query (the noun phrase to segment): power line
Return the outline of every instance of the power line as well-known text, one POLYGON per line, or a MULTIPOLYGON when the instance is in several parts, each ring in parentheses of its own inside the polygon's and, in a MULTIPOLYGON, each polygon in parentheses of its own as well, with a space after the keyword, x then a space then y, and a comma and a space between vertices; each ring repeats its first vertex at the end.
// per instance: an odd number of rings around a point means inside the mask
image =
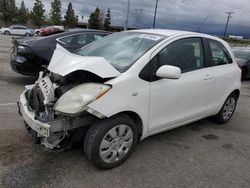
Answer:
POLYGON ((232 18, 232 16, 231 15, 235 12, 226 12, 226 14, 228 14, 226 25, 224 33, 223 37, 224 35, 224 39, 226 37, 226 33, 227 31, 230 18, 232 18))

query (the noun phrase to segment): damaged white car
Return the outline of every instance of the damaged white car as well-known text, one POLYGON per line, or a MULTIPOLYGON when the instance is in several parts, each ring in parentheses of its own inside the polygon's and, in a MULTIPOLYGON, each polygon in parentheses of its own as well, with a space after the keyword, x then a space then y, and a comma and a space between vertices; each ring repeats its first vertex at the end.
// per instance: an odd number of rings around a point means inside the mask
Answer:
POLYGON ((240 92, 240 82, 241 72, 227 43, 217 38, 208 35, 188 32, 167 30, 137 30, 113 34, 82 48, 73 54, 58 46, 55 51, 47 71, 40 73, 39 78, 34 85, 26 86, 26 90, 21 95, 18 104, 20 113, 24 119, 27 128, 35 140, 46 148, 53 150, 70 147, 73 141, 80 134, 85 135, 83 139, 85 155, 94 165, 100 168, 114 168, 126 160, 137 142, 151 135, 161 132, 211 116, 219 123, 224 123, 230 120, 234 112, 240 92))

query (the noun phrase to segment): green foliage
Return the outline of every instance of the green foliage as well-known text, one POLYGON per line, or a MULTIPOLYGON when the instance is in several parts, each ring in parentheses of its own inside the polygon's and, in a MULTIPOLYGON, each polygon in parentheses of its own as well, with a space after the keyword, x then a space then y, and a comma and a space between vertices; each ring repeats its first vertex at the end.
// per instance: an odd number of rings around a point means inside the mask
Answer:
POLYGON ((67 8, 66 15, 63 17, 65 18, 64 25, 70 28, 75 27, 78 21, 78 19, 75 15, 72 5, 71 1, 68 5, 68 10, 67 8))
POLYGON ((53 0, 55 1, 51 2, 51 8, 50 12, 51 22, 53 25, 60 25, 61 23, 61 1, 59 0, 53 0))
POLYGON ((103 29, 102 19, 100 9, 97 7, 95 11, 90 14, 90 17, 88 23, 89 21, 89 28, 92 29, 103 29))
POLYGON ((26 24, 28 21, 29 17, 29 13, 28 9, 26 9, 25 5, 23 0, 22 0, 20 8, 18 9, 17 18, 18 22, 24 24, 26 24))
POLYGON ((33 11, 31 13, 31 20, 33 24, 39 27, 41 27, 41 26, 44 22, 45 17, 44 15, 45 11, 43 3, 42 4, 41 0, 35 0, 34 6, 33 7, 33 11))
POLYGON ((108 9, 106 14, 105 17, 104 24, 104 28, 106 31, 110 31, 111 19, 111 13, 110 9, 108 9))
POLYGON ((8 23, 9 22, 14 21, 16 17, 17 13, 17 8, 15 2, 15 0, 0 0, 0 18, 2 18, 4 20, 5 24, 6 27, 8 23))

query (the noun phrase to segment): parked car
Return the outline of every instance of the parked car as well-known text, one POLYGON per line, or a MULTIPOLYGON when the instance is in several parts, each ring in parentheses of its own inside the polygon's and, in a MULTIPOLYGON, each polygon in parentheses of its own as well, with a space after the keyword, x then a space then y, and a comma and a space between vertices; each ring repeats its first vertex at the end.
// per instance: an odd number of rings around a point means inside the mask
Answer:
POLYGON ((58 43, 65 48, 71 52, 72 52, 79 48, 105 36, 109 34, 108 32, 95 30, 79 29, 72 29, 66 31, 62 33, 52 35, 47 37, 37 36, 26 38, 17 39, 13 39, 13 48, 10 61, 11 66, 13 71, 21 74, 28 75, 38 75, 39 71, 43 70, 43 67, 48 65, 51 58, 56 47, 57 42, 58 43))
POLYGON ((250 78, 250 48, 244 47, 245 48, 241 47, 236 47, 232 49, 239 67, 241 68, 242 72, 242 80, 246 80, 246 79, 250 78))
POLYGON ((2 34, 9 35, 17 35, 30 36, 34 35, 34 33, 33 29, 30 28, 25 26, 19 25, 13 25, 8 28, 2 27, 1 32, 2 34))
POLYGON ((58 44, 47 70, 40 74, 39 78, 34 85, 26 86, 26 90, 21 94, 19 102, 19 109, 28 129, 32 133, 34 140, 49 149, 56 149, 70 146, 77 133, 82 133, 86 130, 83 143, 85 155, 96 167, 106 169, 118 166, 128 158, 138 140, 142 140, 149 136, 171 129, 211 116, 219 123, 227 123, 234 113, 239 96, 241 83, 240 79, 241 73, 229 45, 221 39, 208 35, 190 32, 166 30, 151 30, 138 30, 116 33, 83 47, 74 54, 69 52, 58 44))
POLYGON ((59 33, 64 31, 64 26, 58 26, 54 25, 56 26, 51 26, 45 27, 41 29, 40 29, 38 34, 43 36, 47 36, 53 34, 59 33))
POLYGON ((36 35, 39 35, 40 31, 46 27, 42 27, 42 28, 35 29, 34 32, 36 35))

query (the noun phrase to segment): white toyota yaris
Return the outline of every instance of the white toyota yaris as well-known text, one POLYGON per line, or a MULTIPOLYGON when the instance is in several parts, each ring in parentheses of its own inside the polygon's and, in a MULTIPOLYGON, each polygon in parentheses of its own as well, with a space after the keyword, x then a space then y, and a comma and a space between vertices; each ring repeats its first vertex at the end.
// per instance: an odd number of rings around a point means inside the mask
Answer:
POLYGON ((26 123, 26 127, 33 136, 34 141, 49 149, 57 149, 70 147, 74 138, 79 138, 79 134, 82 133, 85 155, 94 165, 100 168, 114 168, 126 160, 133 149, 137 141, 158 133, 193 122, 213 115, 215 121, 219 123, 225 123, 230 120, 235 110, 240 91, 241 72, 237 65, 235 58, 228 44, 219 38, 203 34, 189 32, 169 30, 137 30, 113 34, 84 47, 73 54, 58 46, 55 51, 47 71, 41 73, 39 78, 34 85, 26 86, 26 90, 22 93, 18 104, 20 112, 26 123))

